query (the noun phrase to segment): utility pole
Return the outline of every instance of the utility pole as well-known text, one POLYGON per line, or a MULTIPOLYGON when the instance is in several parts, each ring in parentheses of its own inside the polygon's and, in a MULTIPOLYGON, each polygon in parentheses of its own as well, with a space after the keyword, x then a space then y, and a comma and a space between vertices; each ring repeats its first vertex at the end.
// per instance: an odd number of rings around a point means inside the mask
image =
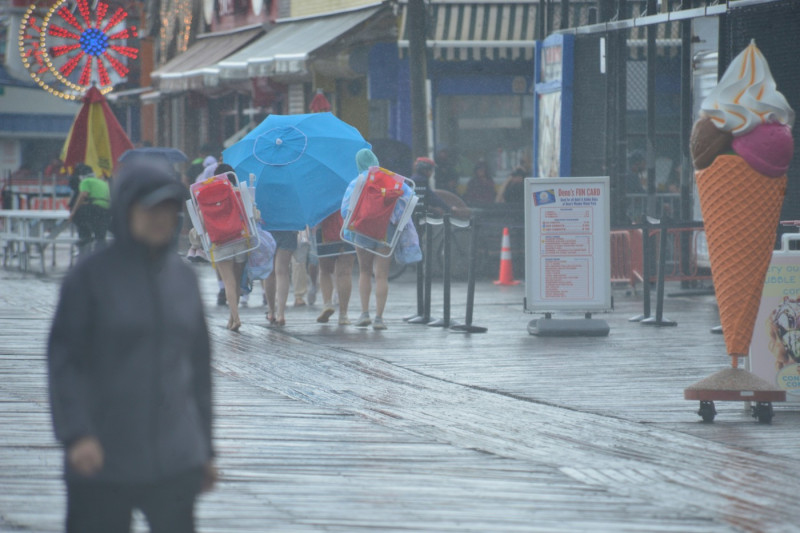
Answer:
POLYGON ((424 0, 408 0, 409 55, 412 120, 412 153, 414 160, 418 157, 428 155, 427 122, 426 82, 427 76, 426 60, 427 56, 426 45, 426 14, 424 0))

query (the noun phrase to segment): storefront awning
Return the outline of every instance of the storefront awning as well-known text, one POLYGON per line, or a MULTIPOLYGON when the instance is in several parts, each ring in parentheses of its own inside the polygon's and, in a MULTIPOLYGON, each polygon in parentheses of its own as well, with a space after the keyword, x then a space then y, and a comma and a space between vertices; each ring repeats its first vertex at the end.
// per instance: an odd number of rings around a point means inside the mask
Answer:
MULTIPOLYGON (((434 59, 439 60, 515 60, 519 59, 532 60, 534 55, 537 3, 431 3, 427 9, 429 30, 426 42, 427 46, 432 49, 434 59)), ((406 54, 409 45, 407 8, 402 11, 399 46, 402 53, 406 54)))
POLYGON ((114 103, 118 101, 124 101, 128 99, 138 99, 143 94, 153 91, 152 87, 148 86, 146 87, 140 87, 124 90, 115 90, 107 94, 106 97, 109 102, 114 103))
POLYGON ((258 77, 293 76, 306 74, 308 70, 307 62, 312 53, 348 32, 377 13, 380 8, 369 8, 335 15, 283 22, 279 21, 267 34, 214 66, 220 79, 240 79, 258 77))
POLYGON ((216 72, 212 67, 215 63, 226 58, 249 43, 263 33, 261 25, 247 27, 234 31, 200 35, 195 43, 189 47, 187 51, 177 56, 152 73, 153 84, 162 92, 174 92, 205 87, 205 76, 216 72))

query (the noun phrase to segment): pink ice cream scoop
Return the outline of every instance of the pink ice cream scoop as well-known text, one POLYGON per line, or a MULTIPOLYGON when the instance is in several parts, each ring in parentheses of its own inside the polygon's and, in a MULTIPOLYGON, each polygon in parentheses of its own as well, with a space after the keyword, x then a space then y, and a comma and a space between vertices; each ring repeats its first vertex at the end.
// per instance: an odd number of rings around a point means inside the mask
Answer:
POLYGON ((747 133, 734 137, 732 144, 734 151, 748 163, 753 169, 762 174, 771 177, 777 177, 785 175, 793 156, 794 147, 791 129, 788 125, 777 123, 768 123, 759 125, 747 133))

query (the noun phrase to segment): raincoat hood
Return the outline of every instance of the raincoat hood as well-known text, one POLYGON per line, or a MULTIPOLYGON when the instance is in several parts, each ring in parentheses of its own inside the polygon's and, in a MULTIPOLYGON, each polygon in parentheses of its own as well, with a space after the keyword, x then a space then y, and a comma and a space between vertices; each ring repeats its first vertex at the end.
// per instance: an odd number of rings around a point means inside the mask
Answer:
POLYGON ((171 169, 165 165, 143 160, 135 160, 121 168, 113 181, 111 196, 112 231, 116 241, 126 245, 132 245, 134 241, 130 233, 128 215, 130 208, 137 202, 142 204, 146 207, 151 207, 165 200, 174 200, 182 204, 189 197, 188 191, 184 185, 177 181, 171 169))
POLYGON ((369 149, 364 148, 358 151, 356 155, 356 162, 359 173, 363 172, 367 170, 373 166, 379 166, 379 161, 376 155, 369 149))

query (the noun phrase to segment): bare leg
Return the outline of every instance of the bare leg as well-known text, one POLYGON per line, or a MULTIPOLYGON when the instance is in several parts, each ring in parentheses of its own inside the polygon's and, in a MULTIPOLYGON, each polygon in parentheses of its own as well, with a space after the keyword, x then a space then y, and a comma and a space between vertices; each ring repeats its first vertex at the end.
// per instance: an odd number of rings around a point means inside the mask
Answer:
POLYGON ((236 318, 232 328, 230 328, 234 331, 238 331, 241 325, 238 313, 238 305, 241 298, 241 282, 244 272, 246 266, 246 262, 234 262, 234 273, 236 285, 236 318))
POLYGON ((323 323, 327 323, 330 317, 334 313, 334 309, 332 305, 333 285, 332 275, 336 264, 336 257, 324 257, 319 259, 319 281, 323 297, 323 307, 322 311, 318 317, 316 322, 323 323))
POLYGON ((344 254, 337 257, 335 261, 336 282, 337 292, 339 299, 339 303, 340 317, 346 317, 348 313, 348 309, 352 286, 352 273, 355 261, 354 254, 344 254))
POLYGON ((294 305, 299 306, 306 305, 304 298, 307 292, 309 279, 308 280, 307 265, 308 251, 309 247, 307 243, 299 244, 297 249, 292 252, 291 267, 291 277, 294 289, 295 302, 294 305))
POLYGON ((267 318, 270 323, 274 323, 275 317, 276 284, 276 278, 273 265, 273 271, 266 280, 262 280, 262 285, 267 301, 268 309, 267 318))
POLYGON ((216 267, 217 271, 222 280, 225 287, 226 296, 230 313, 227 328, 237 332, 240 325, 240 321, 238 313, 239 293, 239 279, 236 278, 236 267, 232 258, 221 261, 216 261, 216 267))
POLYGON ((316 297, 316 293, 318 289, 319 272, 318 261, 313 263, 309 256, 308 269, 307 269, 310 286, 308 294, 308 302, 311 306, 315 303, 316 297))
POLYGON ((376 317, 382 317, 388 295, 388 277, 392 259, 390 255, 389 257, 376 256, 374 261, 375 281, 376 317))
POLYGON ((275 318, 279 325, 285 324, 285 309, 289 291, 290 279, 290 265, 292 254, 292 250, 277 249, 275 256, 276 299, 275 318))
POLYGON ((323 257, 319 259, 319 284, 323 299, 323 306, 327 307, 332 304, 333 288, 333 278, 332 278, 337 260, 335 256, 333 257, 323 257))
POLYGON ((361 303, 362 313, 368 313, 369 309, 369 303, 371 292, 371 281, 373 266, 373 262, 375 255, 365 249, 356 247, 359 269, 359 292, 361 303))

